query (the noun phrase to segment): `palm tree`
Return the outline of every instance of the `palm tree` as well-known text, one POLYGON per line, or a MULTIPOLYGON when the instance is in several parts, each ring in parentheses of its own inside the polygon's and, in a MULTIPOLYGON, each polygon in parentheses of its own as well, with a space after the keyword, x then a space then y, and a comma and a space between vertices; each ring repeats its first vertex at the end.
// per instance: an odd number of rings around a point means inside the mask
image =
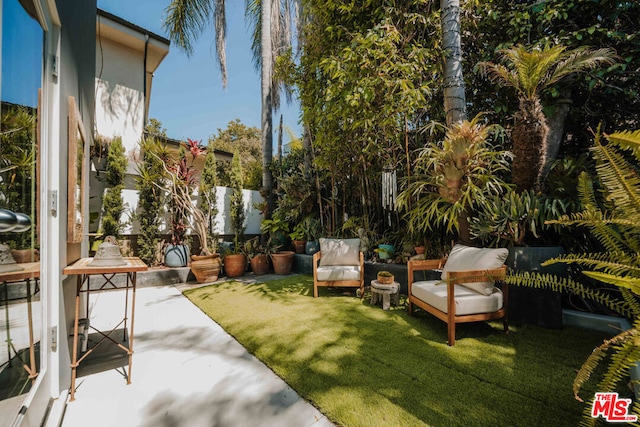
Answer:
POLYGON ((215 46, 224 88, 227 84, 226 57, 225 43, 226 39, 226 17, 225 0, 173 0, 165 10, 166 16, 163 28, 168 32, 170 40, 189 55, 193 54, 193 44, 212 20, 214 28, 216 41, 215 46))
MULTIPOLYGON (((270 208, 266 214, 272 210, 273 198, 271 194, 272 184, 272 176, 268 166, 271 162, 273 149, 272 122, 273 109, 279 107, 279 98, 278 83, 274 78, 273 66, 276 56, 285 52, 291 45, 291 30, 290 21, 292 4, 299 6, 301 0, 246 0, 246 18, 254 25, 252 47, 256 67, 261 70, 262 113, 263 185, 269 197, 270 208)), ((226 29, 225 0, 173 0, 166 10, 167 16, 164 27, 173 42, 180 48, 191 54, 193 50, 193 43, 200 35, 211 20, 214 26, 216 42, 216 50, 224 87, 227 83, 225 41, 226 29)))
POLYGON ((263 159, 263 181, 262 185, 267 197, 268 208, 265 212, 265 220, 274 209, 273 191, 273 177, 269 167, 273 156, 273 111, 278 109, 280 105, 280 89, 284 90, 288 100, 291 100, 291 91, 275 78, 274 65, 277 57, 285 53, 291 46, 291 36, 292 32, 291 19, 291 7, 295 5, 297 10, 300 5, 300 0, 247 0, 246 4, 245 15, 248 21, 252 23, 253 27, 252 48, 255 66, 261 73, 262 112, 261 116, 263 159))
POLYGON ((548 155, 547 147, 549 130, 547 119, 544 114, 540 96, 543 91, 557 84, 565 82, 578 73, 606 64, 614 64, 616 56, 611 49, 605 48, 592 50, 584 47, 569 50, 564 46, 560 45, 529 49, 521 45, 501 51, 501 60, 505 65, 488 62, 477 64, 482 73, 489 76, 491 80, 512 88, 516 91, 519 101, 519 109, 514 115, 514 123, 512 135, 514 159, 512 171, 514 182, 519 192, 539 188, 541 174, 548 155))

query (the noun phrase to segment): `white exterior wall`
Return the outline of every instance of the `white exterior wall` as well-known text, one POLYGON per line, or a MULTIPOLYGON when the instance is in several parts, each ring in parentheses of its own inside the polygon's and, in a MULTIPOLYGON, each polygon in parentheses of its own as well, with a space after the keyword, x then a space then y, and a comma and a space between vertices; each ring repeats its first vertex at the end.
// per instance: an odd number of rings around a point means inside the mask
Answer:
MULTIPOLYGON (((262 218, 261 213, 253 207, 253 203, 258 203, 264 200, 258 191, 245 189, 243 192, 246 218, 245 222, 246 226, 245 234, 260 234, 260 225, 262 218)), ((217 196, 218 214, 216 218, 216 233, 221 235, 226 234, 233 234, 230 225, 230 197, 233 189, 226 187, 217 187, 217 196)), ((138 197, 138 190, 125 189, 122 193, 127 212, 133 212, 137 209, 138 197)), ((123 232, 124 235, 141 233, 137 221, 127 225, 123 232)), ((160 234, 170 234, 170 229, 167 221, 160 229, 160 234)), ((126 221, 126 213, 121 220, 126 221)))
POLYGON ((133 154, 137 149, 144 127, 144 97, 143 60, 140 53, 132 49, 108 39, 97 40, 96 53, 96 112, 95 117, 97 134, 110 138, 121 136, 129 160, 128 173, 135 173, 133 154))

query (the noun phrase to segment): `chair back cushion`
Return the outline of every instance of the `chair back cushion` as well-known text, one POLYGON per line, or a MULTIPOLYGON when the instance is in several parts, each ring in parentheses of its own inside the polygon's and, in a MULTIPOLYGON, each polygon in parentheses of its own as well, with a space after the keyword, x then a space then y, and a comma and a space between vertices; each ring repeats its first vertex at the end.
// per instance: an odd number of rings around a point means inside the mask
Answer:
POLYGON ((320 238, 319 240, 321 255, 320 262, 320 266, 360 265, 360 239, 356 238, 352 239, 336 239, 320 238))
MULTIPOLYGON (((505 262, 508 256, 508 249, 504 248, 478 248, 457 244, 451 250, 442 271, 441 279, 446 280, 448 271, 466 271, 496 269, 501 267, 505 262)), ((494 282, 474 282, 461 284, 464 286, 483 295, 491 295, 494 291, 494 282)))

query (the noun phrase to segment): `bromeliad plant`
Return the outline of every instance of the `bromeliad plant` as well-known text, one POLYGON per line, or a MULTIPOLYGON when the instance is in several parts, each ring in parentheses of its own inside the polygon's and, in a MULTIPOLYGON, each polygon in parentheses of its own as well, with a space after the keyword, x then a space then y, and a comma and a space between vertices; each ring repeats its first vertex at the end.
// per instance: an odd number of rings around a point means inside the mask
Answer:
POLYGON ((490 142, 491 137, 498 131, 498 127, 482 123, 481 116, 477 116, 472 120, 455 124, 447 130, 446 135, 443 142, 431 142, 424 148, 419 151, 414 167, 414 174, 406 189, 398 195, 398 206, 406 210, 406 216, 410 232, 423 232, 444 226, 447 232, 458 231, 461 243, 470 244, 470 236, 467 218, 475 209, 486 204, 489 197, 503 193, 509 188, 500 175, 508 170, 510 153, 496 150, 490 142))
POLYGON ((198 156, 205 154, 206 150, 200 145, 200 141, 188 139, 181 147, 180 154, 177 161, 169 161, 164 166, 166 182, 173 211, 172 226, 172 244, 180 244, 185 232, 189 228, 188 221, 191 216, 191 229, 200 237, 201 255, 211 255, 212 251, 208 244, 208 224, 204 211, 191 200, 198 183, 193 162, 198 156), (187 151, 191 157, 191 162, 188 158, 187 151))
MULTIPOLYGON (((587 227, 601 244, 605 251, 597 253, 569 254, 546 261, 543 266, 558 263, 571 264, 580 268, 584 277, 568 278, 515 271, 505 279, 508 284, 550 289, 573 293, 604 305, 630 320, 633 328, 619 334, 595 349, 582 366, 574 380, 573 389, 576 400, 583 401, 578 393, 600 362, 607 358, 608 364, 606 371, 597 388, 600 392, 617 391, 618 386, 629 374, 631 366, 640 360, 640 227, 640 182, 638 164, 640 160, 640 131, 616 133, 604 136, 609 144, 604 143, 598 129, 592 150, 596 163, 597 179, 604 188, 596 190, 593 178, 583 171, 579 180, 580 196, 583 207, 581 212, 547 222, 564 226, 587 227), (614 297, 600 289, 586 285, 587 280, 594 280, 603 285, 614 286, 620 291, 620 297, 614 297), (628 154, 635 157, 636 163, 627 161, 628 154), (605 198, 599 197, 600 191, 605 198), (613 352, 608 359, 608 352, 613 352)), ((598 420, 591 418, 592 399, 585 409, 584 425, 594 425, 598 420)), ((640 402, 636 401, 632 409, 635 414, 640 415, 640 402)), ((631 384, 637 388, 640 384, 631 384)))

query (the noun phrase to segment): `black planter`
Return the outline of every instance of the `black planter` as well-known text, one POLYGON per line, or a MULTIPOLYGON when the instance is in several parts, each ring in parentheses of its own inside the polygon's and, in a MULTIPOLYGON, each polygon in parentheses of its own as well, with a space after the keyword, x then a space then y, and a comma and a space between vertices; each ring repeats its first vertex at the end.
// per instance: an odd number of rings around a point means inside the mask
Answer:
MULTIPOLYGON (((508 319, 513 322, 522 322, 552 329, 562 329, 562 311, 561 294, 547 289, 539 289, 520 286, 509 286, 508 319)), ((566 268, 562 263, 542 268, 541 263, 564 253, 564 249, 558 245, 548 247, 516 247, 510 249, 507 264, 512 271, 524 271, 553 274, 560 276, 566 275, 566 268)))

